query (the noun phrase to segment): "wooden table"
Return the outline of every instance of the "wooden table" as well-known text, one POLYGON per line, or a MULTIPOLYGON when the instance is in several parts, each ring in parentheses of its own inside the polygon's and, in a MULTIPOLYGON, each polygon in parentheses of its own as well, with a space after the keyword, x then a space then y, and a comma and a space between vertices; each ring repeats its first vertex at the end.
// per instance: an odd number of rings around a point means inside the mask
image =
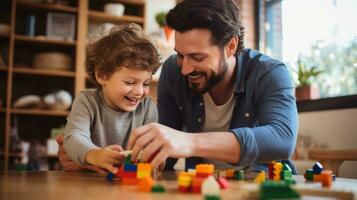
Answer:
MULTIPOLYGON (((47 171, 45 172, 4 172, 0 173, 0 200, 7 200, 14 199, 19 200, 44 199, 48 200, 57 199, 64 200, 75 199, 79 200, 90 199, 104 199, 108 200, 135 199, 141 200, 164 199, 174 200, 187 199, 193 200, 198 199, 203 199, 202 194, 182 193, 177 192, 176 176, 173 172, 164 174, 162 180, 157 180, 166 187, 166 193, 147 193, 139 192, 136 186, 121 185, 119 181, 109 182, 103 177, 93 173, 73 173, 58 171, 47 171)), ((228 189, 221 192, 221 199, 225 200, 242 199, 247 199, 245 186, 250 184, 232 180, 228 189)), ((346 179, 338 178, 333 186, 334 190, 355 190, 357 193, 357 180, 353 179, 346 179)), ((302 176, 294 176, 295 180, 302 185, 310 185, 304 183, 302 176)), ((353 195, 349 191, 347 196, 340 196, 346 199, 353 199, 353 195)), ((311 183, 310 187, 321 188, 320 183, 311 183)), ((327 192, 332 191, 324 188, 323 191, 327 192)), ((305 197, 302 199, 311 199, 305 197)))

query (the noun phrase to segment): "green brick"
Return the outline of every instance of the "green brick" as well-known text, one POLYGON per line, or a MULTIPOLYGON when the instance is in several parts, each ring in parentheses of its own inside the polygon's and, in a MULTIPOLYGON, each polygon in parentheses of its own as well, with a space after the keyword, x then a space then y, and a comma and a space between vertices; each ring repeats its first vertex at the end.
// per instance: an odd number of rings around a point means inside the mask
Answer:
POLYGON ((300 195, 295 191, 286 183, 282 181, 278 182, 276 181, 268 180, 261 184, 260 191, 260 200, 282 199, 300 199, 300 195))
POLYGON ((159 184, 155 185, 152 187, 152 192, 158 193, 162 193, 166 191, 165 190, 164 186, 163 186, 159 184))
POLYGON ((284 180, 290 178, 292 178, 292 172, 288 170, 283 170, 281 173, 281 179, 284 180))
POLYGON ((244 170, 236 170, 234 173, 234 178, 237 180, 244 180, 244 170))
POLYGON ((314 173, 313 174, 313 169, 309 169, 305 171, 305 176, 306 180, 311 181, 313 181, 313 177, 314 173))
POLYGON ((220 200, 220 196, 216 195, 205 195, 205 200, 220 200))

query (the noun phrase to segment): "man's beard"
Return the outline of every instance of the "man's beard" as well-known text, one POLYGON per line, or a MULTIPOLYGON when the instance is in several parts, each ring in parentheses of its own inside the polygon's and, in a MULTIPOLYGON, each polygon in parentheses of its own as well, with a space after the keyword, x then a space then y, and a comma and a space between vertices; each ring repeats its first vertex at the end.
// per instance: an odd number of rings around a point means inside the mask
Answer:
MULTIPOLYGON (((191 81, 190 85, 189 83, 191 91, 196 94, 202 94, 207 92, 219 83, 223 78, 227 71, 228 65, 224 57, 222 56, 221 56, 219 64, 220 66, 218 73, 212 73, 211 77, 210 77, 205 85, 200 89, 198 88, 200 83, 199 84, 193 83, 191 81)), ((207 80, 207 75, 205 72, 204 77, 205 75, 207 80)), ((191 73, 195 73, 197 72, 193 72, 191 73)))

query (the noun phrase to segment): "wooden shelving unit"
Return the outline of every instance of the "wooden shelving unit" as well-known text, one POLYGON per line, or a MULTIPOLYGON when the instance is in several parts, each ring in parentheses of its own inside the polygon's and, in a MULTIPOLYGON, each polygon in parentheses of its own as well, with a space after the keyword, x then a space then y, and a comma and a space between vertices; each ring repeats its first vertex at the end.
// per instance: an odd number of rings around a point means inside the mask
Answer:
POLYGON ((109 15, 103 12, 95 11, 89 11, 89 19, 94 22, 107 22, 111 23, 130 22, 134 22, 139 24, 143 24, 144 22, 144 18, 142 17, 132 16, 128 15, 119 17, 117 16, 109 15))
MULTIPOLYGON (((89 23, 113 23, 115 24, 136 22, 145 29, 145 2, 142 0, 116 0, 115 2, 122 3, 126 7, 124 15, 120 17, 111 15, 105 13, 103 8, 105 3, 110 1, 96 0, 65 0, 69 5, 63 5, 47 3, 38 3, 25 0, 11 0, 0 4, 0 23, 5 23, 9 25, 11 30, 9 34, 0 34, 0 53, 5 54, 6 66, 0 66, 0 99, 2 103, 0 110, 0 170, 13 170, 13 164, 10 159, 19 155, 10 151, 10 132, 16 118, 19 125, 18 130, 20 138, 34 139, 43 138, 43 134, 47 134, 47 138, 49 137, 51 128, 58 127, 66 122, 66 117, 69 113, 69 110, 25 109, 13 108, 13 103, 20 97, 31 94, 35 94, 43 96, 56 90, 65 90, 71 93, 73 97, 79 92, 87 87, 85 70, 83 65, 85 58, 85 50, 87 42, 88 29, 89 23), (75 37, 73 41, 65 41, 46 38, 46 17, 48 12, 65 13, 75 16, 75 37), (52 70, 46 69, 36 69, 32 67, 32 61, 34 56, 39 52, 58 51, 69 55, 72 59, 72 69, 67 71, 52 70), (31 36, 26 35, 26 17, 33 14, 36 18, 35 35, 31 36), (40 131, 42 135, 37 135, 40 131)), ((47 158, 52 159, 56 159, 57 155, 48 155, 47 158)))
POLYGON ((16 42, 22 42, 36 44, 36 43, 41 44, 55 45, 72 46, 76 46, 76 41, 64 41, 52 39, 47 38, 43 36, 41 37, 33 37, 21 35, 15 35, 14 37, 16 42))
POLYGON ((65 71, 53 70, 39 69, 21 68, 13 68, 13 73, 25 74, 34 75, 54 76, 65 77, 75 77, 75 73, 70 71, 65 71))

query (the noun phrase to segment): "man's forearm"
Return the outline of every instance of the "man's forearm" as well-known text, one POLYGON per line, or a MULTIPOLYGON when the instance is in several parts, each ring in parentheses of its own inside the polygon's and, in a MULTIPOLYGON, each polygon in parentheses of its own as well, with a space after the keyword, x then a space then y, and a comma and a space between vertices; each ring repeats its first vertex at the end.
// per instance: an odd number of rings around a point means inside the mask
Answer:
POLYGON ((191 134, 190 136, 193 142, 192 145, 193 150, 192 151, 192 156, 201 157, 214 160, 218 160, 233 163, 238 163, 240 158, 240 144, 234 134, 230 132, 212 132, 208 133, 199 133, 191 134))

